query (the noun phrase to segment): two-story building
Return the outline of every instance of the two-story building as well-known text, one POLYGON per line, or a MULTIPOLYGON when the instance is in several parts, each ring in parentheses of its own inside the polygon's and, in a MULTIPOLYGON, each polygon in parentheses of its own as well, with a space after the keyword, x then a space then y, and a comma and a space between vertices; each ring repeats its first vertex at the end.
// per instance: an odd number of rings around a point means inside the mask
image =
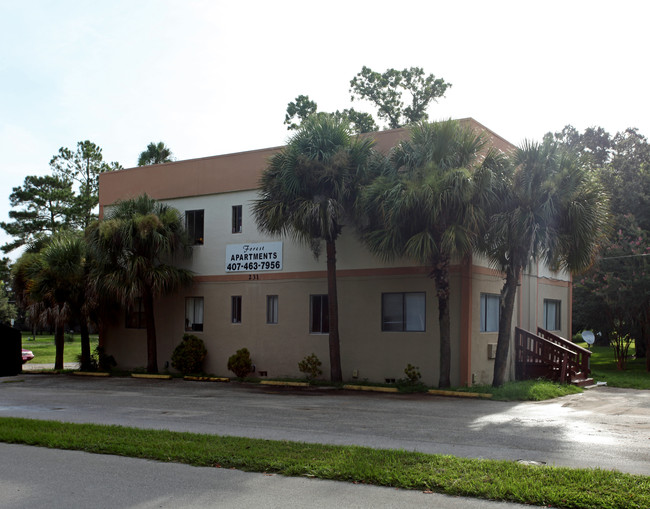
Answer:
MULTIPOLYGON (((316 260, 310 249, 287 238, 277 238, 258 233, 250 208, 257 195, 258 181, 270 157, 279 147, 114 171, 100 175, 100 213, 117 201, 146 193, 175 207, 183 214, 194 246, 192 257, 183 263, 196 274, 193 286, 157 300, 155 313, 160 366, 169 366, 171 355, 186 331, 202 338, 208 350, 205 372, 228 376, 227 360, 236 350, 247 346, 259 377, 301 377, 297 362, 314 352, 323 363, 323 373, 329 373, 326 264, 324 256, 316 260)), ((403 377, 407 363, 419 366, 424 384, 437 385, 439 374, 439 345, 436 292, 427 268, 402 259, 386 262, 372 255, 358 240, 352 227, 346 227, 337 245, 341 358, 344 380, 392 381, 403 377)), ((451 266, 451 286, 452 386, 491 382, 498 327, 499 293, 503 283, 501 275, 477 255, 470 262, 451 266)), ((570 330, 571 303, 570 276, 535 265, 523 275, 515 312, 515 324, 534 331, 538 324, 567 338, 570 330)), ((102 339, 107 352, 115 357, 120 367, 131 368, 146 365, 146 338, 142 311, 136 308, 125 311, 123 319, 104 329, 102 339)), ((386 152, 409 133, 407 128, 373 133, 377 149, 386 152)), ((515 147, 471 118, 463 121, 486 134, 494 146, 506 153, 515 147)))

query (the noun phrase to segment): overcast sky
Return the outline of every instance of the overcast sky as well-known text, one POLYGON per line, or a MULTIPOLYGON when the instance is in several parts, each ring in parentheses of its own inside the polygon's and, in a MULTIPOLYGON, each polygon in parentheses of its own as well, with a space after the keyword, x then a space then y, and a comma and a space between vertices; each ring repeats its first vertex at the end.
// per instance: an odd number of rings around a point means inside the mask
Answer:
MULTIPOLYGON (((288 136, 283 120, 287 103, 300 94, 308 94, 324 112, 350 107, 349 82, 365 65, 377 71, 417 66, 453 84, 445 97, 429 108, 430 119, 472 117, 515 144, 573 124, 577 129, 600 125, 612 134, 632 126, 650 136, 650 68, 648 64, 650 3, 646 1, 468 1, 308 1, 109 0, 82 1, 0 0, 0 221, 7 220, 9 193, 29 175, 50 173, 48 162, 62 145, 74 149, 78 141, 89 139, 103 148, 104 158, 132 168, 149 141, 164 141, 179 160, 281 145, 288 136)), ((353 107, 373 112, 371 106, 355 102, 353 107)), ((0 231, 0 245, 9 239, 0 231)))

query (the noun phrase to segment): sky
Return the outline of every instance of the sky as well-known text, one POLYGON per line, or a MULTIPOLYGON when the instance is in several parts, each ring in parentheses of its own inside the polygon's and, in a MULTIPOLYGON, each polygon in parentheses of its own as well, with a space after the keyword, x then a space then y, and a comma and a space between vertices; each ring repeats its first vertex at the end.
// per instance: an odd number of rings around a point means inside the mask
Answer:
MULTIPOLYGON (((289 135, 283 122, 287 103, 306 93, 323 112, 352 107, 373 113, 371 104, 350 100, 349 83, 364 65, 380 72, 418 66, 453 85, 441 99, 427 110, 431 120, 472 117, 514 144, 541 138, 570 124, 580 130, 599 125, 612 134, 632 126, 650 137, 650 68, 648 64, 650 3, 644 0, 592 1, 421 0, 272 1, 172 0, 0 0, 0 221, 7 221, 11 188, 22 185, 25 176, 50 174, 49 162, 62 146, 74 149, 78 141, 89 140, 102 147, 104 159, 132 168, 149 142, 165 141, 178 160, 284 145, 289 135)), ((0 230, 0 246, 10 239, 0 230)))

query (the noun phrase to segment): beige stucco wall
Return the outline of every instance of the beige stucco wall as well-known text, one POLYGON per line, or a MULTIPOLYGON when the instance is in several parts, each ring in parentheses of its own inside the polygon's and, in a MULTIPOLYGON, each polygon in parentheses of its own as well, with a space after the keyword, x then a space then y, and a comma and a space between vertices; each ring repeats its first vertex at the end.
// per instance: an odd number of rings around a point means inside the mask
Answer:
MULTIPOLYGON (((164 368, 184 332, 184 296, 204 297, 204 331, 194 333, 203 339, 209 352, 205 367, 206 371, 214 374, 232 376, 226 369, 227 358, 244 346, 248 348, 258 371, 267 371, 269 377, 303 377, 296 364, 307 355, 315 353, 323 363, 324 378, 329 376, 328 334, 309 334, 309 295, 327 293, 326 280, 300 280, 200 283, 179 295, 162 299, 156 306, 156 319, 160 368, 164 368), (279 295, 279 324, 266 324, 266 295, 279 295), (242 324, 230 323, 232 295, 242 295, 242 324)), ((341 354, 344 379, 353 380, 353 370, 358 370, 358 379, 383 382, 387 378, 401 378, 408 362, 419 367, 425 383, 436 386, 439 375, 438 309, 432 281, 424 275, 378 277, 344 277, 339 279, 339 290, 341 354), (426 332, 381 332, 381 298, 382 292, 426 292, 426 332)), ((107 332, 106 350, 115 357, 121 367, 130 368, 146 365, 145 330, 124 329, 122 321, 107 332)), ((453 274, 451 307, 452 339, 452 383, 459 385, 459 305, 458 276, 453 274)))

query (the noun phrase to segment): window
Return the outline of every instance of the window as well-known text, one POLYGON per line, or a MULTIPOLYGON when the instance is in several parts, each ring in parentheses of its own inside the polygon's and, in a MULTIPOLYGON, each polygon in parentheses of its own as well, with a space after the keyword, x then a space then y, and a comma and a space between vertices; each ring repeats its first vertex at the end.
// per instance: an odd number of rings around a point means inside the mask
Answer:
POLYGON ((551 331, 556 331, 561 329, 561 300, 544 299, 544 329, 551 331))
POLYGON ((412 293, 386 293, 382 294, 382 331, 425 331, 425 292, 414 292, 412 293))
POLYGON ((204 210, 191 210, 185 212, 185 225, 187 233, 191 243, 195 245, 203 245, 204 241, 204 210))
POLYGON ((202 297, 188 297, 185 301, 185 331, 203 331, 204 301, 202 297))
POLYGON ((329 333, 329 316, 328 295, 310 295, 310 333, 329 333))
POLYGON ((133 303, 127 306, 125 320, 125 328, 143 329, 146 328, 146 324, 145 317, 142 300, 141 298, 136 298, 133 303))
POLYGON ((498 332, 499 328, 500 304, 500 295, 481 293, 480 298, 480 332, 498 332))
POLYGON ((232 206, 232 233, 242 233, 242 205, 232 206))
POLYGON ((242 300, 242 296, 231 296, 231 323, 241 323, 242 317, 241 312, 242 300))
POLYGON ((278 295, 267 295, 267 316, 266 320, 267 324, 278 324, 278 304, 279 302, 278 295))

